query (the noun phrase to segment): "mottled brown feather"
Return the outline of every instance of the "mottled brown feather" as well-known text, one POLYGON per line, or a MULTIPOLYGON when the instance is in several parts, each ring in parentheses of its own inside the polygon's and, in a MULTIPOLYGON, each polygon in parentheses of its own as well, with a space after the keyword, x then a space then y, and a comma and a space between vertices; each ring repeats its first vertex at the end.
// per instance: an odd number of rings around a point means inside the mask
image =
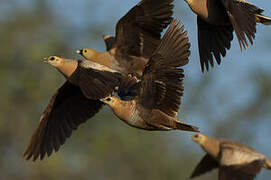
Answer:
POLYGON ((32 136, 29 144, 24 154, 27 159, 33 158, 34 162, 38 158, 43 159, 45 155, 50 156, 53 151, 58 151, 61 145, 63 145, 65 141, 79 125, 85 122, 99 111, 104 104, 98 100, 91 100, 86 98, 81 91, 80 88, 74 85, 67 81, 63 85, 53 96, 50 101, 48 105, 40 118, 38 126, 32 136))

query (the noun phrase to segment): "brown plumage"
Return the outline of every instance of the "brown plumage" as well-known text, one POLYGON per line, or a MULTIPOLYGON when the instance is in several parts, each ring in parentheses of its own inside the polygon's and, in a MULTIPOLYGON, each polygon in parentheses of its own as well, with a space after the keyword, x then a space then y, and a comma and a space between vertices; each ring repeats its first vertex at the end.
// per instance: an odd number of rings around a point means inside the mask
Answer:
MULTIPOLYGON (((103 37, 106 47, 106 51, 108 51, 112 49, 115 43, 115 37, 108 35, 104 35, 103 37)), ((80 49, 78 53, 81 54, 82 54, 80 51, 80 49)))
POLYGON ((102 108, 103 104, 99 99, 109 95, 113 92, 115 87, 118 85, 121 78, 120 74, 108 68, 89 61, 81 61, 66 59, 55 56, 52 56, 48 58, 47 62, 56 67, 67 79, 67 80, 58 91, 54 94, 45 110, 41 116, 37 127, 32 136, 29 144, 24 154, 27 159, 33 158, 34 162, 38 158, 43 159, 46 155, 50 156, 53 151, 58 151, 61 145, 63 145, 65 141, 79 125, 85 122, 92 117, 102 108))
MULTIPOLYGON (((103 102, 109 105, 117 116, 128 124, 134 127, 147 130, 170 130, 175 129, 189 131, 198 131, 198 128, 187 124, 177 119, 177 115, 181 102, 181 97, 183 94, 183 80, 184 76, 182 66, 188 63, 188 58, 190 54, 189 47, 190 49, 190 44, 183 26, 179 29, 180 23, 176 24, 176 20, 173 21, 163 38, 160 44, 154 52, 145 68, 137 89, 137 95, 131 100, 122 100, 116 97, 110 96, 103 99, 103 102)), ((127 87, 131 87, 130 83, 127 87)))
POLYGON ((94 61, 121 72, 125 74, 136 74, 141 75, 145 65, 155 49, 156 49, 160 42, 161 33, 168 25, 172 19, 173 9, 172 0, 143 0, 135 6, 124 16, 120 19, 116 26, 116 37, 112 39, 113 41, 107 43, 109 51, 103 52, 99 52, 93 49, 86 48, 78 51, 79 55, 80 54, 88 60, 94 61))
POLYGON ((199 176, 215 168, 219 168, 219 180, 253 180, 260 171, 262 167, 266 168, 271 170, 271 160, 247 146, 238 142, 228 141, 230 140, 212 138, 202 134, 192 135, 192 140, 199 144, 207 154, 203 158, 199 163, 195 169, 191 177, 192 178, 199 176))
POLYGON ((233 38, 233 30, 234 30, 240 45, 241 51, 243 47, 245 49, 249 47, 248 40, 252 46, 255 37, 256 31, 256 23, 261 23, 267 25, 271 25, 271 18, 266 16, 262 15, 263 10, 249 3, 244 0, 185 0, 191 8, 193 12, 197 14, 198 36, 198 42, 201 66, 203 73, 206 67, 207 72, 210 64, 213 68, 214 62, 214 57, 218 64, 222 63, 221 62, 221 54, 224 58, 226 55, 226 50, 230 49, 233 38))

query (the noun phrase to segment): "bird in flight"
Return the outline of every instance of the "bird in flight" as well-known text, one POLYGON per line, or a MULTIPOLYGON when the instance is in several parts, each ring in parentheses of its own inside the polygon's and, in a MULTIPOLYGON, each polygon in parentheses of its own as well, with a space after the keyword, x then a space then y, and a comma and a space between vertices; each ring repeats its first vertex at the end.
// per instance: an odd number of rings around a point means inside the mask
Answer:
POLYGON ((53 150, 57 152, 59 150, 60 146, 64 144, 67 138, 71 136, 73 130, 76 130, 79 125, 85 122, 96 114, 103 107, 104 103, 99 100, 99 99, 107 96, 113 92, 115 87, 121 82, 121 74, 116 71, 104 66, 91 61, 83 60, 83 61, 67 59, 55 56, 47 58, 46 62, 55 67, 66 77, 67 81, 56 91, 40 118, 38 125, 31 138, 30 142, 25 151, 24 156, 29 160, 32 156, 34 161, 40 157, 41 161, 47 153, 48 158, 52 154, 53 150))
MULTIPOLYGON (((172 21, 173 7, 172 0, 143 0, 136 5, 124 16, 119 20, 116 26, 116 37, 108 36, 111 37, 106 43, 107 47, 107 52, 99 52, 93 49, 86 48, 76 51, 81 55, 88 60, 93 61, 119 71, 124 74, 130 74, 141 75, 146 63, 154 51, 160 43, 161 33, 168 25, 172 21)), ((103 38, 106 40, 106 37, 103 38)))
MULTIPOLYGON (((131 126, 142 129, 149 130, 181 130, 198 132, 198 128, 194 126, 185 123, 177 118, 177 114, 181 103, 181 97, 183 94, 183 84, 184 72, 181 67, 187 64, 190 53, 190 43, 183 25, 180 27, 181 22, 177 23, 176 19, 174 19, 164 36, 160 44, 151 56, 149 61, 144 69, 143 74, 140 80, 136 82, 135 78, 131 79, 131 82, 138 83, 135 87, 137 92, 134 96, 134 98, 129 98, 129 100, 124 100, 115 96, 109 96, 102 99, 102 101, 110 106, 116 116, 131 126)), ((128 88, 132 86, 124 87, 124 91, 128 88)), ((117 90, 122 91, 122 86, 117 90)), ((131 85, 132 83, 126 83, 131 85)))
POLYGON ((256 23, 260 23, 266 25, 271 25, 271 18, 263 15, 262 16, 263 10, 250 3, 245 0, 185 0, 195 14, 197 14, 198 38, 198 46, 200 58, 200 62, 202 71, 203 73, 206 68, 207 72, 209 69, 209 65, 214 66, 214 58, 219 65, 221 62, 221 54, 224 58, 226 55, 226 49, 230 49, 233 38, 233 31, 235 31, 241 50, 243 48, 245 49, 249 47, 248 40, 252 46, 254 37, 255 39, 256 29, 256 23))
POLYGON ((218 139, 201 134, 192 135, 192 140, 200 145, 206 153, 206 154, 199 163, 192 174, 191 178, 199 176, 218 167, 219 171, 219 180, 253 180, 260 171, 262 167, 271 170, 271 160, 262 154, 257 152, 251 148, 241 143, 228 140, 224 139, 218 139))

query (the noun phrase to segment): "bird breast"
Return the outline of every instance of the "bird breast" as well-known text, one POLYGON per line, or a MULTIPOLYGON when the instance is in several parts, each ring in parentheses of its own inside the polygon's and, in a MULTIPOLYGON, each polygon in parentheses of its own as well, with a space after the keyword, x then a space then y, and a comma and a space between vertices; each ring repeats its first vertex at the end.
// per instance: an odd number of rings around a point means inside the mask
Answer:
POLYGON ((131 103, 125 105, 120 108, 114 108, 113 110, 116 115, 122 120, 129 125, 137 128, 144 129, 148 129, 148 127, 145 122, 142 115, 143 112, 137 109, 136 104, 134 101, 130 101, 131 103))

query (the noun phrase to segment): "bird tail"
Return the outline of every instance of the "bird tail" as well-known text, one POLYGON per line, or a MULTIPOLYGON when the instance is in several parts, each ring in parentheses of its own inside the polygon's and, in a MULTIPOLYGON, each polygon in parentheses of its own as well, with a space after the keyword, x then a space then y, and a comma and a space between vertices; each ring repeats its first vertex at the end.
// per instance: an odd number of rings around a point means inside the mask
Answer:
POLYGON ((267 169, 271 170, 271 160, 267 158, 265 158, 265 162, 263 166, 266 170, 267 169))
POLYGON ((149 119, 147 123, 156 128, 156 130, 181 130, 186 131, 199 132, 199 131, 198 127, 193 126, 185 123, 186 122, 181 121, 175 117, 170 116, 163 112, 157 109, 153 109, 151 118, 149 119))
POLYGON ((256 14, 256 21, 257 23, 261 23, 265 25, 271 25, 271 18, 260 14, 256 14))
POLYGON ((176 120, 174 121, 175 125, 174 127, 179 130, 188 131, 196 132, 200 132, 198 127, 187 124, 179 120, 176 120))

